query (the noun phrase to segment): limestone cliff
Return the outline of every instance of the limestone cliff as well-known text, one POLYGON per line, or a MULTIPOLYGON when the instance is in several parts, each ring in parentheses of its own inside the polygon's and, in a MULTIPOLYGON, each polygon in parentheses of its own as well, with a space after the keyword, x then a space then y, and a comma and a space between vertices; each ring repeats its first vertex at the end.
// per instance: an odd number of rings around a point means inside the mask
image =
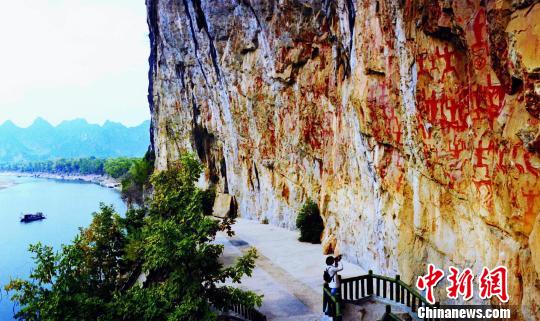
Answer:
POLYGON ((194 151, 207 166, 204 183, 216 185, 220 191, 236 196, 239 215, 293 228, 297 211, 308 197, 317 200, 325 219, 324 245, 328 252, 336 248, 350 260, 383 274, 400 273, 408 283, 424 272, 426 261, 441 266, 471 267, 477 274, 483 266, 508 265, 511 303, 520 305, 521 319, 540 321, 540 84, 540 2, 527 0, 385 0, 325 0, 147 0, 151 44, 149 101, 152 113, 154 150, 158 169, 167 167, 184 150, 194 151))

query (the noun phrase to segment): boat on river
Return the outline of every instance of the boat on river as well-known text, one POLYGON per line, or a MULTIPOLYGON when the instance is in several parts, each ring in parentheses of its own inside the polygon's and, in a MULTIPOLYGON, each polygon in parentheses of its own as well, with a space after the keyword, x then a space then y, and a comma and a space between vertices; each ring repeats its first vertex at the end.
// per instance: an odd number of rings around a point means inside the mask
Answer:
POLYGON ((30 223, 30 222, 42 220, 46 218, 42 212, 38 212, 34 214, 30 213, 26 214, 23 214, 20 220, 20 222, 25 223, 30 223))

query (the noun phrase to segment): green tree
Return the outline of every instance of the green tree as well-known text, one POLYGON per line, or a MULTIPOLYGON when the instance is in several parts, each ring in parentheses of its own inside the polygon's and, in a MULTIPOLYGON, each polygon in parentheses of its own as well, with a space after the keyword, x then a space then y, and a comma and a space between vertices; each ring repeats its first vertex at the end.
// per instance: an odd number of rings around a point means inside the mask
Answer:
POLYGON ((170 170, 157 173, 151 179, 154 190, 153 199, 150 205, 142 232, 139 251, 142 255, 142 269, 146 271, 147 279, 144 287, 132 287, 119 303, 118 312, 132 320, 215 320, 216 315, 210 307, 223 308, 231 304, 241 303, 251 306, 261 303, 261 298, 250 292, 245 292, 236 288, 219 284, 228 279, 238 283, 244 275, 250 276, 257 253, 253 249, 230 267, 224 267, 219 260, 224 246, 212 243, 219 230, 230 230, 230 221, 221 222, 204 215, 203 192, 194 186, 202 171, 202 166, 191 154, 182 156, 179 163, 170 170))
POLYGON ((13 293, 12 300, 20 304, 21 310, 14 316, 19 319, 32 321, 37 320, 98 320, 122 282, 125 269, 122 258, 125 238, 125 230, 122 226, 120 218, 114 211, 112 207, 101 205, 100 211, 96 213, 90 226, 86 229, 82 229, 80 233, 71 244, 63 247, 60 253, 54 253, 52 247, 39 244, 30 246, 30 251, 34 254, 35 268, 30 276, 31 281, 18 279, 12 281, 6 286, 6 290, 13 293))
POLYGON ((72 244, 63 247, 59 253, 54 253, 52 248, 38 244, 30 247, 35 256, 35 268, 28 280, 13 280, 6 288, 12 295, 12 299, 20 304, 21 308, 16 317, 22 320, 57 321, 68 320, 91 321, 125 320, 142 321, 164 320, 185 321, 199 320, 216 320, 215 308, 220 309, 239 303, 252 307, 261 303, 261 296, 222 284, 227 280, 238 283, 244 275, 250 276, 256 259, 255 249, 250 251, 231 266, 223 266, 219 259, 223 252, 223 246, 213 242, 218 231, 226 231, 231 234, 231 220, 219 221, 204 215, 203 192, 194 185, 202 171, 201 164, 191 155, 184 155, 178 164, 168 170, 154 174, 151 179, 154 189, 154 196, 147 206, 136 209, 130 209, 124 218, 120 218, 110 207, 103 206, 94 216, 92 224, 81 231, 72 244), (140 283, 135 282, 142 273, 147 281, 140 283))
POLYGON ((150 183, 149 180, 154 168, 153 154, 148 151, 143 158, 134 160, 128 172, 122 180, 122 198, 129 204, 136 204, 140 205, 144 202, 143 197, 145 187, 150 183))
POLYGON ((297 217, 296 224, 300 231, 300 236, 299 240, 303 242, 320 243, 321 234, 324 228, 323 220, 322 220, 318 206, 313 200, 309 199, 305 204, 304 204, 297 217))
POLYGON ((106 173, 110 176, 114 178, 119 178, 127 174, 133 164, 137 160, 133 158, 129 158, 121 157, 122 158, 109 159, 105 162, 104 167, 106 173))

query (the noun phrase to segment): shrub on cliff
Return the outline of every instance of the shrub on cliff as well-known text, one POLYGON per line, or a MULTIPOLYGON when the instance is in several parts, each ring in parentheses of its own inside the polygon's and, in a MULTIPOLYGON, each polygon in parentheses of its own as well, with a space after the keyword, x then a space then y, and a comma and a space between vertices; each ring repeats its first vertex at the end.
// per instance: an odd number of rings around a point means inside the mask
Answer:
POLYGON ((320 215, 319 209, 316 203, 313 200, 309 199, 303 206, 299 213, 296 221, 296 225, 300 232, 300 236, 299 240, 303 242, 308 242, 316 244, 320 242, 321 235, 324 228, 323 221, 320 215))
POLYGON ((129 205, 134 204, 143 205, 144 201, 145 188, 150 184, 150 177, 153 172, 154 164, 153 154, 151 152, 147 152, 145 156, 141 159, 134 159, 126 175, 125 173, 121 182, 122 186, 122 197, 129 205))
POLYGON ((154 189, 154 197, 145 207, 129 210, 125 218, 121 218, 109 207, 104 207, 96 214, 90 227, 81 231, 73 244, 65 246, 61 252, 55 254, 52 248, 35 245, 30 249, 35 255, 36 265, 29 281, 15 279, 6 288, 21 308, 16 317, 22 320, 56 321, 60 320, 97 321, 119 320, 132 321, 170 320, 181 321, 208 321, 216 319, 215 308, 220 309, 237 303, 252 307, 261 303, 261 298, 253 293, 222 285, 227 279, 238 284, 244 275, 251 276, 257 252, 253 250, 240 258, 231 266, 225 268, 219 259, 223 252, 223 246, 213 242, 218 231, 230 232, 230 220, 220 221, 204 215, 203 192, 194 185, 203 169, 192 155, 184 155, 178 164, 169 170, 154 174, 151 179, 154 189), (145 281, 137 285, 135 281, 144 270, 145 281))

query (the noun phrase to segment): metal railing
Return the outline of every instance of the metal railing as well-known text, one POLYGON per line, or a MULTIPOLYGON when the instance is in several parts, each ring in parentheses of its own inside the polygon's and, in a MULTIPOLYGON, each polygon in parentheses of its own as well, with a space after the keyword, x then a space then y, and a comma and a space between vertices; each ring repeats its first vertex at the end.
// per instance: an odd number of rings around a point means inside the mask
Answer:
POLYGON ((341 321, 342 319, 341 300, 336 296, 332 295, 330 289, 326 283, 323 288, 323 309, 326 314, 332 317, 334 321, 341 321))
POLYGON ((386 309, 385 313, 382 318, 381 321, 402 321, 400 318, 391 312, 391 305, 386 305, 386 309))
POLYGON ((267 317, 263 314, 257 310, 253 308, 250 308, 240 304, 236 304, 229 306, 227 310, 223 312, 231 313, 235 314, 239 316, 243 319, 249 321, 267 321, 267 317))
MULTIPOLYGON (((418 292, 410 286, 401 281, 399 274, 394 278, 375 274, 370 270, 367 275, 341 279, 341 287, 339 296, 340 300, 331 295, 329 290, 325 284, 323 299, 323 303, 331 302, 337 306, 332 308, 339 312, 339 317, 341 317, 341 302, 346 303, 358 303, 358 301, 371 296, 375 296, 393 301, 397 303, 402 304, 410 308, 413 313, 416 313, 419 307, 433 307, 439 304, 432 305, 418 292), (335 304, 332 298, 335 299, 335 304)), ((390 312, 389 318, 398 318, 390 312)), ((427 321, 435 321, 435 319, 430 319, 426 318, 427 321)), ((389 320, 396 320, 394 319, 386 319, 389 320)))

